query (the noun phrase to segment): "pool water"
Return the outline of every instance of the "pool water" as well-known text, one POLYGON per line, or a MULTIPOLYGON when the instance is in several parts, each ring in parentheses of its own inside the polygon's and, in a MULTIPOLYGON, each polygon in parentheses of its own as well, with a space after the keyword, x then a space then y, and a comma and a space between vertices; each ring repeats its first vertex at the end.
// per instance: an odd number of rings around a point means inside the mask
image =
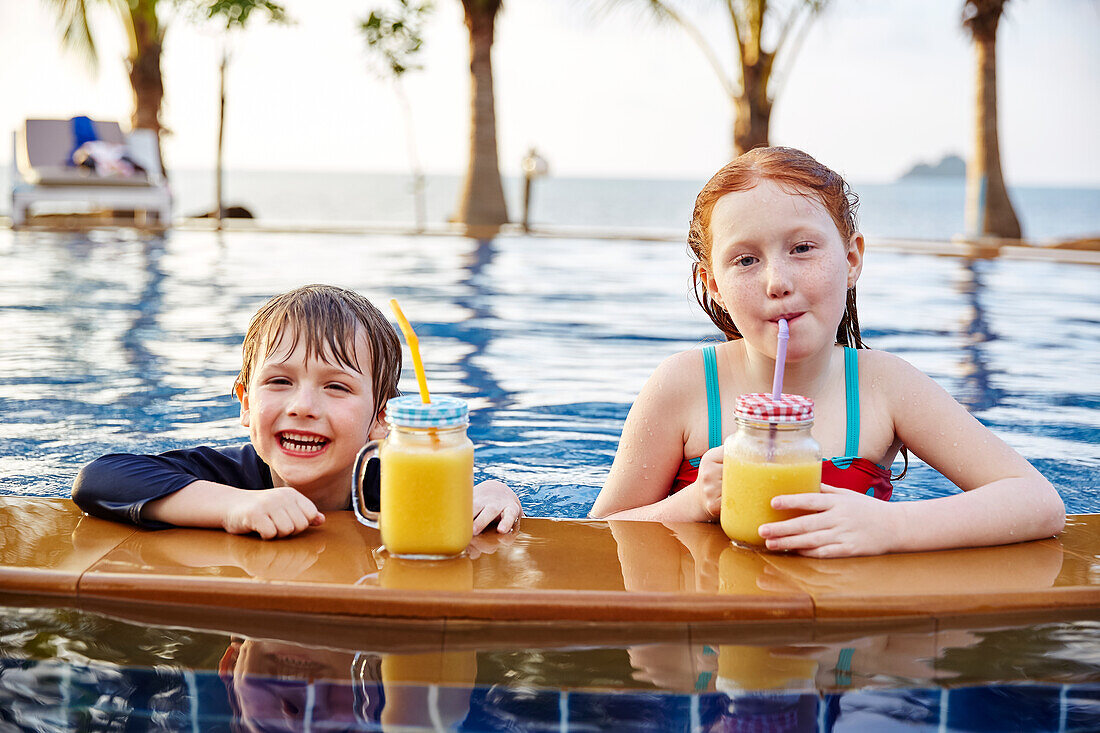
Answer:
MULTIPOLYGON (((0 493, 65 497, 80 466, 107 452, 159 452, 192 444, 233 445, 247 439, 230 391, 248 318, 272 294, 314 281, 358 289, 380 304, 396 296, 418 332, 432 391, 469 398, 480 478, 499 477, 517 489, 530 516, 585 517, 607 473, 630 402, 656 365, 671 353, 714 340, 717 334, 690 298, 687 260, 682 243, 509 237, 483 243, 454 237, 174 231, 160 238, 117 229, 74 234, 0 231, 0 489, 0 493)), ((827 630, 760 641, 735 627, 692 629, 688 646, 631 626, 611 644, 565 633, 557 643, 476 641, 449 657, 401 647, 385 622, 363 621, 358 630, 377 642, 333 637, 321 643, 268 632, 239 619, 231 628, 208 620, 145 619, 0 594, 0 730, 483 730, 1086 731, 1100 729, 1100 617, 1090 615, 1003 626, 827 630)), ((931 375, 1052 479, 1071 513, 1100 512, 1100 290, 1095 267, 1040 262, 972 261, 878 250, 872 242, 860 288, 860 316, 867 343, 897 353, 931 375)), ((916 460, 894 493, 900 500, 942 495, 955 489, 916 460)), ((408 393, 417 389, 410 369, 400 385, 408 393)))
POLYGON ((338 730, 515 731, 519 730, 804 731, 1094 731, 1100 723, 1100 658, 1096 646, 1100 617, 1012 626, 832 633, 829 639, 784 644, 732 638, 731 633, 693 629, 691 646, 676 645, 639 631, 634 642, 600 645, 572 643, 567 631, 556 644, 497 644, 440 653, 400 647, 381 627, 374 647, 336 636, 326 646, 258 636, 247 639, 220 631, 151 626, 85 610, 0 607, 0 642, 7 651, 0 660, 0 727, 27 730, 331 731, 338 730))
MULTIPOLYGON (((418 332, 432 392, 469 398, 480 478, 499 477, 517 489, 530 516, 585 517, 606 475, 629 404, 656 365, 669 354, 717 339, 716 331, 690 297, 688 261, 682 243, 509 237, 483 242, 454 237, 174 231, 161 238, 118 229, 80 233, 0 232, 0 332, 6 336, 0 360, 0 493, 64 496, 81 465, 107 452, 157 452, 195 444, 230 445, 247 440, 230 387, 240 365, 240 343, 250 315, 271 295, 309 282, 327 282, 360 290, 379 305, 396 296, 418 332)), ((1059 489, 1070 513, 1100 512, 1100 280, 1093 266, 1042 262, 941 258, 876 249, 872 240, 859 288, 860 321, 867 344, 899 354, 930 375, 1040 469, 1059 489)), ((902 500, 952 493, 949 482, 917 460, 894 492, 902 500)), ((411 368, 400 383, 405 392, 417 391, 411 368)))

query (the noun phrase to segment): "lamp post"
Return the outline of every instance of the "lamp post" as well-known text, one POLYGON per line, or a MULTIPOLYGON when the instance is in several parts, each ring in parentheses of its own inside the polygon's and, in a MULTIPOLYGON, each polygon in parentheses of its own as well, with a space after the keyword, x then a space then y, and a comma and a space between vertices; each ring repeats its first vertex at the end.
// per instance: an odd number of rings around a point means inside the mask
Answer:
POLYGON ((539 155, 535 148, 531 147, 527 152, 522 162, 522 166, 524 181, 522 227, 525 232, 529 231, 529 216, 530 196, 533 179, 548 174, 549 168, 546 160, 539 155))

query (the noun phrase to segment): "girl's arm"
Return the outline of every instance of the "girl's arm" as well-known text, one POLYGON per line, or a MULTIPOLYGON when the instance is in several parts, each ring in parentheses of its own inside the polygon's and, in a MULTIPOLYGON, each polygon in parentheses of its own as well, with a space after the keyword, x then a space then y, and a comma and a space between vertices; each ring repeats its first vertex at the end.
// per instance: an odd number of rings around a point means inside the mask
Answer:
POLYGON ((661 364, 643 387, 627 416, 616 455, 607 480, 589 514, 595 518, 626 519, 649 519, 669 521, 710 521, 716 516, 720 499, 721 453, 708 452, 700 466, 699 480, 670 497, 668 493, 684 453, 686 407, 690 402, 692 387, 700 391, 699 379, 693 380, 686 375, 703 375, 702 356, 695 350, 674 355, 661 364), (709 497, 705 493, 707 486, 717 486, 719 494, 709 497))
POLYGON ((963 490, 962 494, 925 501, 898 503, 906 509, 906 519, 899 523, 898 550, 908 550, 1003 544, 1052 536, 1063 530, 1066 508, 1054 487, 1024 458, 980 422, 929 377, 898 357, 885 356, 897 365, 889 367, 899 378, 891 397, 896 434, 911 451, 963 490))
POLYGON ((1065 518, 1064 504, 1053 486, 1027 461, 970 414, 930 378, 899 358, 879 352, 871 359, 861 359, 861 371, 867 363, 870 381, 880 391, 894 424, 894 433, 910 450, 962 489, 963 493, 941 498, 907 502, 883 502, 843 489, 823 488, 822 494, 776 497, 773 507, 809 510, 816 513, 761 528, 769 549, 797 550, 812 556, 862 555, 1004 544, 1053 536, 1063 529, 1065 518))

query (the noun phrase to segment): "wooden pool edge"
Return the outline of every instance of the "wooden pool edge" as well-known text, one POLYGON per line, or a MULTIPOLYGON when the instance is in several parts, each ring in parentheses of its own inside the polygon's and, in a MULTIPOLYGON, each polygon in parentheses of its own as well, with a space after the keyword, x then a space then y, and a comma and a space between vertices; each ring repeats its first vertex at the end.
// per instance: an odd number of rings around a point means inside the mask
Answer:
POLYGON ((277 612, 303 619, 327 617, 408 623, 649 625, 716 624, 736 625, 881 622, 894 624, 971 617, 1080 614, 1100 609, 1100 515, 1073 515, 1058 538, 998 547, 832 560, 780 556, 732 547, 716 526, 526 518, 514 536, 486 536, 467 557, 435 564, 386 558, 376 531, 360 526, 348 512, 333 513, 326 525, 294 538, 272 542, 197 529, 146 531, 85 516, 67 499, 0 496, 0 526, 6 529, 0 549, 0 595, 54 598, 82 604, 178 606, 184 616, 277 612))

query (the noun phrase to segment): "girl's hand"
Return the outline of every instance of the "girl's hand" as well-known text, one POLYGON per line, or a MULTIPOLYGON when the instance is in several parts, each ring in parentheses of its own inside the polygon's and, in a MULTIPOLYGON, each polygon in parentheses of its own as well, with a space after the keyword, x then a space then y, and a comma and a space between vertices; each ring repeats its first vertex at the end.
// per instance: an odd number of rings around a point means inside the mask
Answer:
POLYGON ((719 519, 721 507, 723 462, 723 446, 717 446, 706 451, 700 461, 697 478, 692 488, 695 492, 707 522, 719 519))
POLYGON ((309 499, 294 488, 285 486, 260 490, 236 490, 226 508, 222 523, 225 531, 234 534, 258 533, 264 540, 299 534, 311 526, 318 526, 324 522, 324 516, 309 499))
POLYGON ((834 557, 884 554, 890 551, 896 534, 891 518, 897 506, 847 489, 821 485, 821 492, 775 496, 770 504, 774 509, 812 512, 789 520, 760 525, 759 532, 769 550, 792 551, 811 557, 834 557))
POLYGON ((520 502, 515 493, 505 484, 498 480, 488 480, 475 485, 473 492, 473 534, 478 535, 495 522, 498 533, 509 533, 517 526, 518 520, 523 514, 520 502))

